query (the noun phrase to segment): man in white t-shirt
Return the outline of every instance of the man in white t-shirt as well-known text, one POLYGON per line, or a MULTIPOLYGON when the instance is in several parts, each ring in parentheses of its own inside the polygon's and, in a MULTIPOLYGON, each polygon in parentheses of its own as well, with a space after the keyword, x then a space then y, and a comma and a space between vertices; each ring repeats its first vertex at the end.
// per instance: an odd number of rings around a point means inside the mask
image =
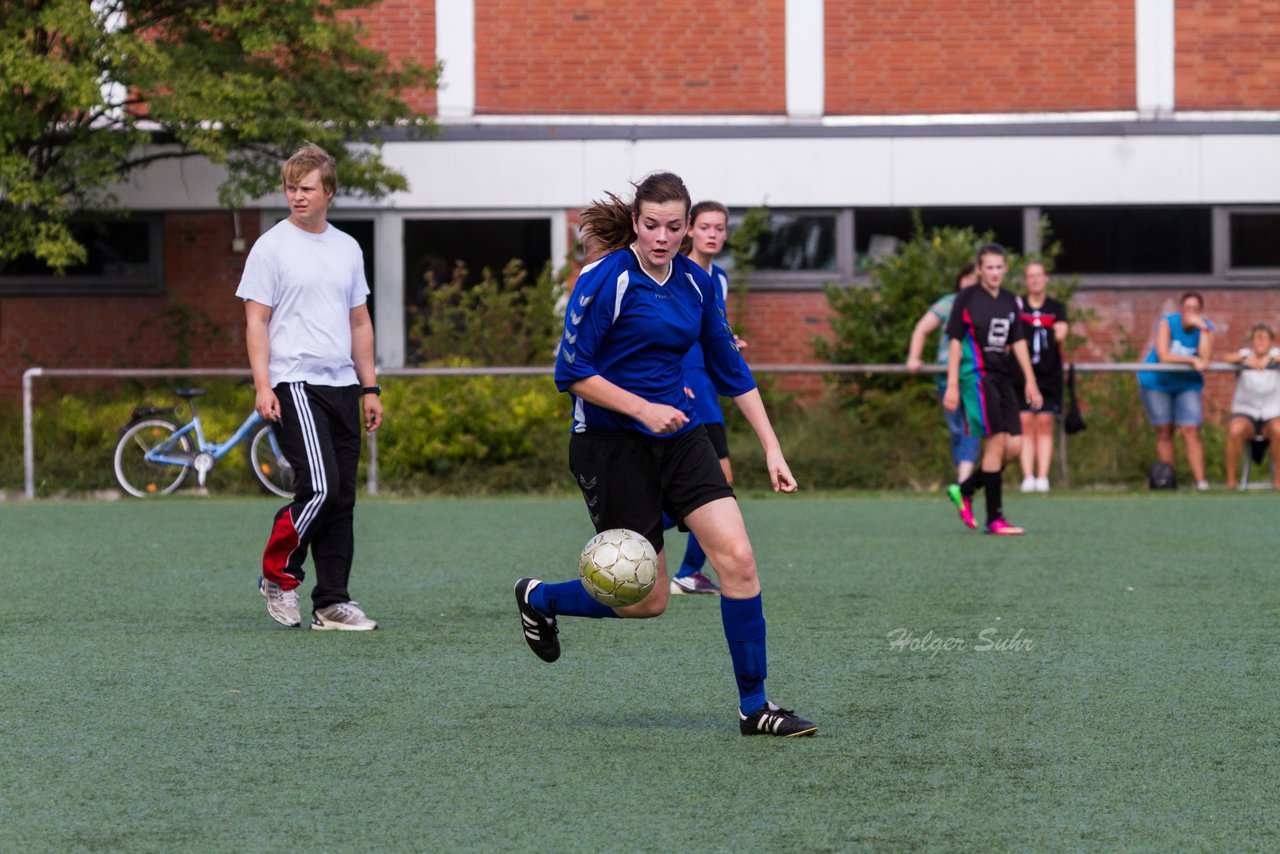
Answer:
POLYGON ((327 211, 337 187, 334 159, 319 147, 309 144, 298 150, 282 167, 282 184, 291 214, 261 236, 250 251, 236 295, 245 301, 247 350, 256 390, 256 411, 274 424, 280 446, 294 473, 295 499, 277 513, 264 554, 259 589, 266 598, 269 616, 289 627, 302 625, 297 589, 304 577, 303 564, 309 549, 315 570, 311 628, 322 630, 369 630, 378 627, 351 599, 347 589, 354 551, 352 523, 361 440, 361 412, 365 431, 375 431, 383 419, 374 359, 374 340, 362 254, 356 240, 327 223, 327 211))

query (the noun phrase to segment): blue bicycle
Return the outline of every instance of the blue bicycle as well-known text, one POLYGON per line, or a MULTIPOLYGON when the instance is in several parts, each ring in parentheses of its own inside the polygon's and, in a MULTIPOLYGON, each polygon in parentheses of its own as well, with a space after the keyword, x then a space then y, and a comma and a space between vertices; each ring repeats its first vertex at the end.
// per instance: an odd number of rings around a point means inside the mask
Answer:
POLYGON ((263 488, 281 497, 293 498, 293 470, 282 453, 271 425, 254 410, 227 441, 220 443, 207 441, 194 399, 206 393, 200 388, 178 388, 173 392, 188 403, 192 420, 181 425, 176 422, 176 408, 137 407, 123 431, 114 454, 114 467, 117 480, 126 492, 137 497, 168 495, 180 487, 192 469, 196 471, 200 486, 205 486, 207 475, 215 463, 246 438, 250 437, 248 451, 249 461, 256 479, 263 488))

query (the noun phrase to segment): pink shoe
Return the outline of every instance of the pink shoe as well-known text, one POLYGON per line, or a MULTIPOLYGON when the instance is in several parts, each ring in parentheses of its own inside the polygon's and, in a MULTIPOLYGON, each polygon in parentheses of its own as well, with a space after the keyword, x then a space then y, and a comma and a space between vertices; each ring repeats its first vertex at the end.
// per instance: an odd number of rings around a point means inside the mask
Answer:
POLYGON ((963 495, 958 484, 951 484, 947 489, 948 496, 956 508, 963 523, 970 529, 977 529, 978 525, 972 512, 971 499, 963 495))
POLYGON ((1000 517, 987 524, 986 529, 986 533, 1001 536, 1012 536, 1023 535, 1027 532, 1022 528, 1013 526, 1007 522, 1004 518, 1000 517))

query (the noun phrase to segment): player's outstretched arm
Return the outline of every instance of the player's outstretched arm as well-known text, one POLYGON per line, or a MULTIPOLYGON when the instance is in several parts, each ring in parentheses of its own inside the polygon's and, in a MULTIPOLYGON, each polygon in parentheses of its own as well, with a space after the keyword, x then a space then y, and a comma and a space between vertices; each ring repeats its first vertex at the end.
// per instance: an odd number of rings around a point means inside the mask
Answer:
POLYGON ((946 377, 946 384, 943 403, 944 409, 949 412, 954 412, 959 408, 960 402, 959 377, 959 367, 961 359, 962 347, 960 340, 952 337, 949 346, 949 356, 946 377))
POLYGON ((941 326, 941 321, 930 311, 926 311, 914 328, 910 341, 906 365, 910 371, 915 372, 923 368, 922 354, 927 337, 941 326))
POLYGON ((753 389, 745 393, 734 397, 733 399, 759 439, 766 454, 766 464, 774 492, 794 493, 798 487, 780 448, 780 444, 774 432, 758 389, 753 389))

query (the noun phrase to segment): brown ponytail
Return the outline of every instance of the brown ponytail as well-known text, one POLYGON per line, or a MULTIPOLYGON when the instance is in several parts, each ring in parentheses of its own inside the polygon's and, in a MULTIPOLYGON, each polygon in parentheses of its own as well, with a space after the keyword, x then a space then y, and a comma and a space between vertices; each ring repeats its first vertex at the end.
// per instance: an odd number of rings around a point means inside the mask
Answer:
POLYGON ((643 202, 662 204, 673 201, 682 201, 687 215, 691 205, 691 198, 681 178, 670 172, 656 172, 646 176, 639 184, 632 182, 635 192, 634 201, 629 205, 612 193, 606 191, 607 200, 595 201, 580 214, 580 231, 583 245, 589 257, 614 251, 628 246, 637 239, 633 221, 643 202))

